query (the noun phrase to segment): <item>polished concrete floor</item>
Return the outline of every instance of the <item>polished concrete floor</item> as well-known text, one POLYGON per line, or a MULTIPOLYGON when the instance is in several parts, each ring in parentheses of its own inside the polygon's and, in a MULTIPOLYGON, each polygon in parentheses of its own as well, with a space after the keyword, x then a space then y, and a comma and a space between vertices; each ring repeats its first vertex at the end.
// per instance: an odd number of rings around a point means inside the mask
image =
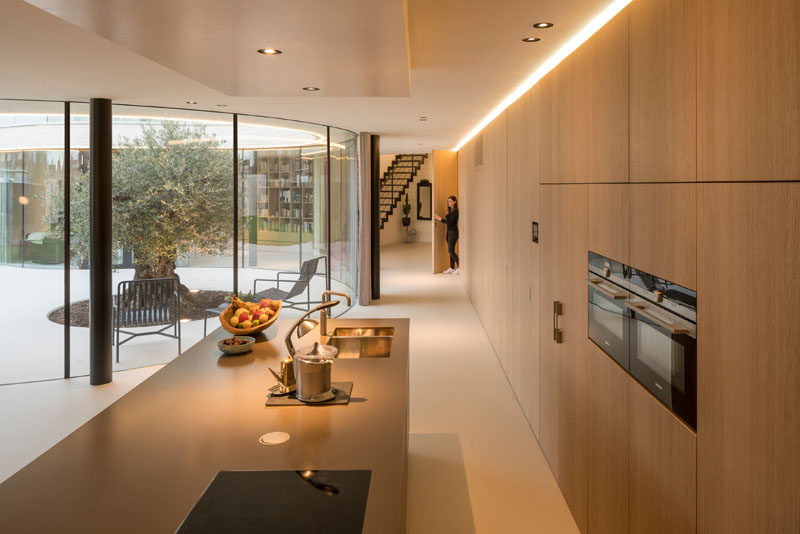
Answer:
MULTIPOLYGON (((397 244, 382 248, 382 298, 373 306, 353 308, 347 317, 411 317, 409 478, 407 500, 407 532, 412 533, 484 533, 507 532, 544 533, 578 532, 573 519, 457 275, 434 275, 430 273, 430 244, 397 244)), ((114 383, 92 389, 85 378, 0 387, 0 428, 6 429, 0 464, 0 481, 5 479, 160 368, 156 366, 116 373, 114 383)))

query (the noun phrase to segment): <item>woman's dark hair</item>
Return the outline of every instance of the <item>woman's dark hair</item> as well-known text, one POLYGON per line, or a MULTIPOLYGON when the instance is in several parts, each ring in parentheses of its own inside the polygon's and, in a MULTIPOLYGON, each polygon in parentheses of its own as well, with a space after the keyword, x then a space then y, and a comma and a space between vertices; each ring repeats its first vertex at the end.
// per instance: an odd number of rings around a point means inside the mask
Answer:
MULTIPOLYGON (((454 204, 452 209, 458 209, 458 205, 456 197, 452 195, 451 194, 448 198, 448 200, 453 200, 454 204)), ((448 213, 452 212, 451 211, 451 207, 448 206, 448 213)))

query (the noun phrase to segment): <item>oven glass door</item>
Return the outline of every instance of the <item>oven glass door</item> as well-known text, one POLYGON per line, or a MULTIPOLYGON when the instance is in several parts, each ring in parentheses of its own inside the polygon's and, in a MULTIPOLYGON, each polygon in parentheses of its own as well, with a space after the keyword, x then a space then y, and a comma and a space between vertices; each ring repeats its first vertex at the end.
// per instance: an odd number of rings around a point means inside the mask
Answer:
POLYGON ((637 380, 691 427, 696 430, 696 339, 690 334, 676 333, 634 310, 630 310, 631 317, 630 328, 630 372, 637 380))
MULTIPOLYGON (((628 341, 629 315, 624 304, 625 300, 621 297, 616 299, 589 283, 588 288, 588 326, 589 338, 626 370, 629 369, 629 345, 628 341)), ((618 293, 627 297, 628 292, 609 283, 605 283, 605 287, 611 287, 618 293)))

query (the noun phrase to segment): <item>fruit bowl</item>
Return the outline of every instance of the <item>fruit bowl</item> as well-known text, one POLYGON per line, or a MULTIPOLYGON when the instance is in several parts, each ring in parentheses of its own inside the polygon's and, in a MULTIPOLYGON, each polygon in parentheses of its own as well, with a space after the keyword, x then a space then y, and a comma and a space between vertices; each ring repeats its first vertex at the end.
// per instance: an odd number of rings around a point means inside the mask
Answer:
POLYGON ((237 336, 252 336, 261 332, 273 324, 277 319, 280 313, 282 306, 282 301, 273 300, 271 307, 274 312, 268 320, 256 326, 245 328, 232 326, 230 321, 236 311, 244 303, 234 296, 230 305, 224 311, 220 313, 219 317, 222 327, 227 331, 237 336))
POLYGON ((249 336, 235 336, 232 338, 225 338, 218 341, 218 347, 221 352, 230 355, 236 355, 251 351, 256 339, 249 336), (225 344, 233 340, 238 340, 243 341, 243 343, 234 345, 235 344, 225 344))

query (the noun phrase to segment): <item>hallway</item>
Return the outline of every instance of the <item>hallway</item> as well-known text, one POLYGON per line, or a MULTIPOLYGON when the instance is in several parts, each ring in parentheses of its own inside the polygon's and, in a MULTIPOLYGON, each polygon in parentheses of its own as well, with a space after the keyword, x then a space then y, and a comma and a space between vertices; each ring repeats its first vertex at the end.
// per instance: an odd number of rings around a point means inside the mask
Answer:
POLYGON ((411 317, 409 479, 407 525, 409 533, 462 533, 474 531, 480 533, 508 532, 543 533, 577 532, 577 528, 539 447, 457 275, 434 275, 430 273, 430 243, 389 245, 381 248, 381 298, 374 306, 352 310, 353 316, 390 317, 411 317))

